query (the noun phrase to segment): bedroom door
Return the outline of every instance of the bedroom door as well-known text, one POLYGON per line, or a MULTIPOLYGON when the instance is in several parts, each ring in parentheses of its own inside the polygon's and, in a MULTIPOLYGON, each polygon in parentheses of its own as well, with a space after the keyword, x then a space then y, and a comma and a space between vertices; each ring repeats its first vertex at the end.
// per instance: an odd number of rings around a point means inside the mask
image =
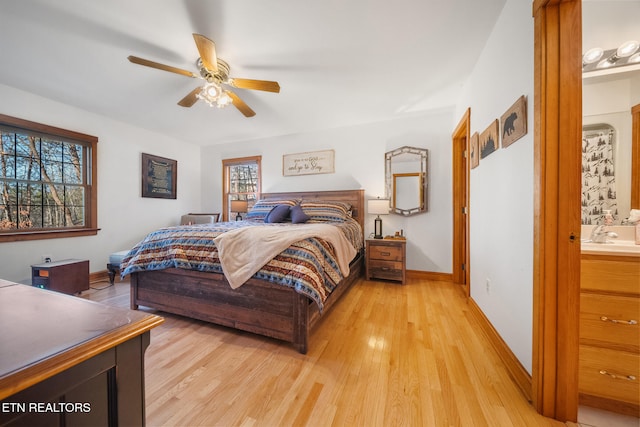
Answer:
POLYGON ((464 286, 466 294, 470 295, 469 263, 470 259, 469 242, 469 163, 470 119, 470 109, 467 109, 452 135, 453 179, 453 275, 453 282, 464 286))

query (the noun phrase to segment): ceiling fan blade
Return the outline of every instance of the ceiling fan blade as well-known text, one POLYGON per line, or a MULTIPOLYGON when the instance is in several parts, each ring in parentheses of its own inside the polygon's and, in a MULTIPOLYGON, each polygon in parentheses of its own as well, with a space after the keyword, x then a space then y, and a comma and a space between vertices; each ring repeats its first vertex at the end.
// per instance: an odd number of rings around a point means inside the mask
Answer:
POLYGON ((128 60, 133 63, 158 69, 175 73, 194 78, 198 77, 195 73, 182 69, 166 65, 134 56, 128 56, 128 60))
POLYGON ((237 88, 258 90, 279 93, 280 89, 278 82, 272 81, 257 80, 237 78, 230 78, 228 83, 232 86, 237 88))
POLYGON ((215 43, 211 40, 206 37, 199 34, 194 33, 193 35, 200 57, 205 68, 214 73, 218 71, 216 50, 215 43))
POLYGON ((255 116, 256 113, 242 100, 234 93, 230 91, 226 91, 226 92, 232 100, 233 105, 244 115, 247 117, 250 117, 255 116))
POLYGON ((190 107, 194 105, 198 100, 199 99, 195 96, 203 89, 200 87, 198 87, 191 91, 191 92, 178 102, 178 106, 179 105, 183 107, 190 107))

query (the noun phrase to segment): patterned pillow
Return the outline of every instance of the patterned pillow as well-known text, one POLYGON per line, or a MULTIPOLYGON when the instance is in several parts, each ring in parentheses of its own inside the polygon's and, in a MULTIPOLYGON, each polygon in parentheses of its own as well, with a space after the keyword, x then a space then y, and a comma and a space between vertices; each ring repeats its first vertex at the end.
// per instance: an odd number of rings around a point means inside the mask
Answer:
POLYGON ((311 221, 344 221, 351 217, 351 205, 347 203, 339 201, 311 200, 303 200, 300 204, 305 214, 309 216, 311 221))
POLYGON ((263 221, 272 209, 279 205, 295 206, 299 201, 293 199, 289 200, 275 199, 262 199, 257 201, 247 214, 245 218, 249 220, 259 221, 263 221))

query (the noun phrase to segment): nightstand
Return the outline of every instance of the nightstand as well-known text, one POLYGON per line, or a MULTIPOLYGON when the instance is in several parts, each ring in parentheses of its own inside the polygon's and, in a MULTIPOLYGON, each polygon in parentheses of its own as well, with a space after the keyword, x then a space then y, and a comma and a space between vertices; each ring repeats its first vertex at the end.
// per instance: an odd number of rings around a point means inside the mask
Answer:
POLYGON ((400 283, 405 284, 406 278, 406 239, 366 239, 366 277, 368 280, 373 279, 383 279, 402 282, 400 283))

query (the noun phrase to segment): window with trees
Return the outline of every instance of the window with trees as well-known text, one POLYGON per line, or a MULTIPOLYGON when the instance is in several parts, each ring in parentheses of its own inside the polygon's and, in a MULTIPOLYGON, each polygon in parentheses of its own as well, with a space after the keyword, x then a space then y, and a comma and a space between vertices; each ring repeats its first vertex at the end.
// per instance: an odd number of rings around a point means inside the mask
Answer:
POLYGON ((254 205, 260 194, 261 190, 260 181, 261 183, 261 156, 230 159, 223 160, 223 221, 237 219, 244 217, 244 213, 254 205))
POLYGON ((97 234, 96 153, 97 138, 91 136, 7 116, 0 115, 0 242, 76 236, 97 234))

